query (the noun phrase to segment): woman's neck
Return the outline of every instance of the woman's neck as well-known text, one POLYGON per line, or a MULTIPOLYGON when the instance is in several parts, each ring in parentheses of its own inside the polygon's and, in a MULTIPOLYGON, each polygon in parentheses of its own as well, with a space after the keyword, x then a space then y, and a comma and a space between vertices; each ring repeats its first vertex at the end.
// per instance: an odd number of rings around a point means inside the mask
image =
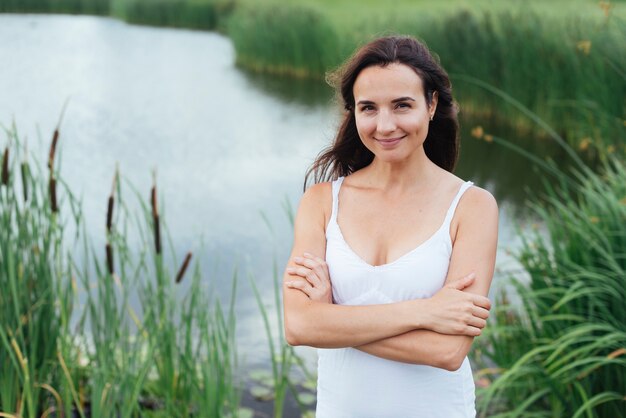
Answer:
POLYGON ((412 158, 400 161, 384 161, 375 157, 371 164, 362 170, 363 180, 371 187, 395 193, 400 193, 418 188, 421 189, 428 185, 432 185, 437 180, 439 172, 441 169, 428 159, 425 153, 419 153, 412 158))

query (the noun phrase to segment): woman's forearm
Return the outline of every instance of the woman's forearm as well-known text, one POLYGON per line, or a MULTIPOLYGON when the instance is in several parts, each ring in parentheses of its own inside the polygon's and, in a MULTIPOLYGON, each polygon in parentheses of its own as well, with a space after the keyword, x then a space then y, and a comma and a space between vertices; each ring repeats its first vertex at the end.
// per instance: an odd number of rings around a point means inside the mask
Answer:
MULTIPOLYGON (((310 300, 302 294, 293 294, 291 299, 301 298, 298 309, 289 309, 289 314, 285 316, 286 339, 290 345, 305 345, 320 348, 338 348, 359 346, 408 332, 415 329, 425 327, 425 317, 419 313, 425 311, 424 300, 416 300, 387 304, 360 306, 349 306, 315 302, 310 300)), ((286 289, 285 292, 299 292, 292 289, 286 289)))
POLYGON ((427 330, 414 330, 403 334, 362 345, 353 347, 374 356, 396 361, 413 364, 427 365, 453 371, 460 367, 472 344, 473 337, 458 335, 446 335, 427 330))

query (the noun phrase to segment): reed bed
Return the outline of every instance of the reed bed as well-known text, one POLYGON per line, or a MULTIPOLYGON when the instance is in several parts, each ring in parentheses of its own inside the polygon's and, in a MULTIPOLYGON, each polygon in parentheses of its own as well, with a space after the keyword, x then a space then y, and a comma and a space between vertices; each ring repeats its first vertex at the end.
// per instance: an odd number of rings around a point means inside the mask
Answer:
POLYGON ((159 213, 156 182, 153 187, 149 206, 128 183, 123 186, 117 171, 107 203, 107 217, 101 223, 106 230, 106 244, 100 249, 92 247, 84 231, 85 226, 80 204, 59 176, 55 159, 59 130, 54 134, 46 172, 28 155, 14 127, 5 131, 9 139, 3 153, 0 189, 0 286, 5 290, 0 295, 0 371, 0 409, 2 416, 29 417, 57 416, 108 417, 166 416, 171 417, 234 417, 238 414, 241 383, 236 375, 235 325, 234 306, 237 279, 233 278, 232 296, 225 309, 218 298, 211 296, 197 262, 192 266, 192 252, 187 253, 183 262, 178 264, 173 255, 167 256, 161 239, 170 237, 159 213), (140 214, 130 212, 123 198, 123 187, 131 189, 141 207, 140 214), (177 285, 186 280, 187 290, 183 293, 177 285), (130 238, 135 235, 139 236, 138 245, 130 238), (77 309, 79 302, 84 302, 84 309, 77 309))
POLYGON ((61 12, 107 14, 133 23, 225 31, 234 42, 237 64, 252 71, 318 79, 322 80, 328 70, 334 68, 359 45, 375 36, 385 33, 403 33, 421 38, 439 55, 445 68, 450 72, 464 112, 508 118, 513 127, 534 128, 512 110, 498 108, 491 95, 456 80, 455 75, 468 75, 485 81, 507 92, 544 118, 574 147, 585 153, 591 143, 601 143, 605 148, 623 151, 626 144, 611 142, 611 138, 623 137, 626 127, 626 84, 623 79, 626 62, 626 6, 622 3, 573 1, 511 3, 483 1, 471 2, 396 1, 392 6, 375 2, 291 0, 287 2, 236 0, 99 0, 95 2, 84 0, 7 0, 0 5, 0 11, 61 12))
MULTIPOLYGON (((495 311, 474 353, 474 358, 482 367, 476 376, 480 386, 478 408, 482 416, 506 418, 521 417, 626 417, 626 253, 626 154, 596 150, 600 161, 596 171, 589 168, 554 130, 549 135, 564 148, 571 161, 570 168, 565 169, 497 136, 479 132, 479 137, 505 146, 523 154, 544 170, 546 177, 544 193, 533 198, 531 208, 546 230, 520 231, 524 243, 516 255, 525 273, 511 278, 512 288, 498 296, 495 311)), ((517 102, 512 103, 545 128, 545 122, 517 102)), ((501 92, 500 97, 511 101, 508 95, 501 92)), ((615 140, 625 141, 623 136, 615 140)))
POLYGON ((577 11, 569 11, 559 14, 555 10, 566 5, 557 2, 549 6, 496 7, 491 3, 437 7, 432 2, 400 3, 394 7, 361 7, 345 1, 341 6, 318 6, 308 2, 291 2, 280 6, 268 1, 238 7, 230 18, 227 33, 233 40, 239 65, 255 70, 322 79, 328 70, 334 68, 360 44, 380 34, 397 33, 413 35, 424 40, 432 50, 438 53, 445 68, 451 73, 463 111, 481 115, 497 113, 500 118, 508 118, 511 124, 534 128, 515 112, 499 108, 491 95, 456 80, 456 74, 468 75, 483 80, 515 97, 526 106, 542 116, 575 146, 585 147, 585 143, 603 141, 605 146, 624 147, 623 143, 606 143, 611 139, 623 134, 626 127, 613 121, 623 120, 626 113, 626 85, 623 81, 623 70, 626 66, 626 47, 623 40, 626 35, 626 13, 622 9, 580 3, 577 11))
POLYGON ((0 13, 57 13, 80 14, 109 15, 110 5, 111 0, 3 0, 0 4, 0 13))
POLYGON ((164 26, 208 30, 213 30, 217 28, 220 17, 228 13, 234 6, 234 0, 111 0, 111 15, 131 23, 158 26, 164 26))

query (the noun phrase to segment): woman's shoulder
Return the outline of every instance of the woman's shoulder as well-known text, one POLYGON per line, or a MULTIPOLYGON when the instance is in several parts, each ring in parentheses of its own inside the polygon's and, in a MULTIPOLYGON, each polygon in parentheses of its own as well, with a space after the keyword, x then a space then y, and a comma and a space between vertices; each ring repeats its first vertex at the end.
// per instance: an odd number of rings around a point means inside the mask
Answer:
POLYGON ((497 218, 498 210, 497 201, 490 191, 473 184, 463 193, 459 202, 457 211, 459 214, 461 219, 476 219, 482 217, 495 215, 497 218))
POLYGON ((492 208, 495 206, 497 210, 497 203, 493 195, 487 190, 478 186, 472 182, 463 179, 450 172, 447 172, 443 175, 446 176, 445 183, 449 184, 452 189, 458 191, 465 184, 471 184, 463 193, 459 202, 459 208, 464 207, 470 208, 471 210, 492 208))
POLYGON ((326 224, 332 212, 332 182, 322 182, 313 185, 306 189, 300 201, 299 212, 300 213, 309 218, 313 217, 324 220, 324 224, 326 224))

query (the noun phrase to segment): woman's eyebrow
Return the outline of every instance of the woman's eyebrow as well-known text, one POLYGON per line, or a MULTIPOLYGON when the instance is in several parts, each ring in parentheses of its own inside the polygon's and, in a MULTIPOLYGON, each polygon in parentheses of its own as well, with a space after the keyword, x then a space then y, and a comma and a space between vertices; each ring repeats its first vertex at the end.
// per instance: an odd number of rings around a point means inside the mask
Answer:
MULTIPOLYGON (((405 101, 411 101, 415 102, 415 99, 412 98, 408 96, 403 97, 397 98, 392 100, 391 103, 395 103, 405 101)), ((357 102, 357 105, 371 105, 375 104, 375 102, 368 100, 361 100, 357 102)))
POLYGON ((405 101, 416 101, 412 98, 407 96, 403 97, 402 97, 392 100, 392 103, 395 103, 405 101))

